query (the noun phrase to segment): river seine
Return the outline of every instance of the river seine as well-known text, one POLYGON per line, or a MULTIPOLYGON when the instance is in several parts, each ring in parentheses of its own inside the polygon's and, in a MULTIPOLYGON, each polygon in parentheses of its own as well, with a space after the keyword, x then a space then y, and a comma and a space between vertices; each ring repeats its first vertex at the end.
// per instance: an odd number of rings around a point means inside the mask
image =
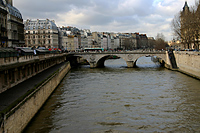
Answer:
POLYGON ((105 64, 105 68, 90 69, 89 66, 85 66, 71 70, 71 71, 64 79, 58 88, 54 92, 39 112, 33 119, 24 132, 27 133, 106 133, 121 133, 144 132, 200 132, 200 81, 180 73, 163 68, 152 62, 150 57, 143 57, 138 60, 137 64, 138 68, 126 68, 126 63, 123 59, 113 60, 107 60, 105 64))

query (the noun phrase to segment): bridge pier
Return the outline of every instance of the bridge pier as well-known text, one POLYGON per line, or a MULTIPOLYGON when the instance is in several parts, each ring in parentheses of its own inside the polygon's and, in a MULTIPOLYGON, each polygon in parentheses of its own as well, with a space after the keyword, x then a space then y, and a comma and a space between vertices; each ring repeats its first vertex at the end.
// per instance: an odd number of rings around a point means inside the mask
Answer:
POLYGON ((132 68, 135 67, 135 62, 133 61, 126 61, 127 65, 128 68, 132 68))
POLYGON ((96 68, 97 65, 96 62, 89 62, 90 66, 90 68, 96 68))

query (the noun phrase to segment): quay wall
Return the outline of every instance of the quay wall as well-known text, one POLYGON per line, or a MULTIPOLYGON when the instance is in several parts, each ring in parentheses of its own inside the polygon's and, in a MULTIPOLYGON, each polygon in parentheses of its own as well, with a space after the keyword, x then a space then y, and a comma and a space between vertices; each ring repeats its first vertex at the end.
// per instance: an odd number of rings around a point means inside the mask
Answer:
POLYGON ((57 54, 46 54, 34 56, 35 55, 29 55, 17 57, 9 57, 1 58, 0 56, 0 93, 2 93, 12 87, 30 78, 47 69, 66 60, 66 53, 61 53, 57 54))
MULTIPOLYGON (((173 69, 172 66, 168 52, 167 50, 166 52, 166 57, 164 67, 168 69, 173 69)), ((161 58, 159 61, 162 65, 163 61, 161 58)))
POLYGON ((183 73, 198 79, 200 79, 200 52, 184 51, 174 51, 174 54, 176 61, 178 69, 178 71, 182 72, 183 73))
POLYGON ((35 115, 43 105, 48 98, 55 89, 59 84, 61 81, 69 71, 71 68, 70 64, 69 62, 64 65, 58 70, 53 74, 38 87, 22 101, 14 108, 4 115, 3 123, 2 121, 1 124, 0 133, 19 133, 23 131, 24 129, 35 115))

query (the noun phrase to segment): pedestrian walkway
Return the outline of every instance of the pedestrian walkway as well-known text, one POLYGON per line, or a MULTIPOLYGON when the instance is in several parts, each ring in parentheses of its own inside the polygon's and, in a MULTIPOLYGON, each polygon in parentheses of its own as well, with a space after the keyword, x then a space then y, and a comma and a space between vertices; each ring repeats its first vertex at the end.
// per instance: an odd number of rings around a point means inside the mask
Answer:
POLYGON ((52 74, 65 64, 67 62, 62 62, 64 63, 58 64, 34 76, 19 84, 15 86, 0 94, 0 112, 7 108, 7 107, 13 103, 18 99, 24 95, 30 90, 34 88, 35 86, 43 81, 52 74))

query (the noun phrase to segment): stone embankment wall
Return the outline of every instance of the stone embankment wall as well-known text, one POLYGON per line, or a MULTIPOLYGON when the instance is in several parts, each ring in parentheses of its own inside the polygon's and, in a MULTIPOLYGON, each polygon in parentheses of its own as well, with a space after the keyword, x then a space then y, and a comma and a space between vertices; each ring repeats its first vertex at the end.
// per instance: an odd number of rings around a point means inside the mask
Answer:
POLYGON ((0 132, 1 133, 19 133, 23 131, 23 130, 42 106, 51 94, 59 84, 64 77, 69 71, 71 68, 70 63, 66 63, 65 65, 53 74, 46 80, 37 88, 36 87, 35 91, 30 94, 14 108, 9 112, 5 115, 4 119, 1 125, 0 132))
POLYGON ((183 51, 182 51, 174 51, 174 54, 176 61, 178 69, 178 71, 182 72, 186 74, 194 77, 200 79, 200 52, 183 51))
POLYGON ((35 56, 33 55, 29 55, 17 57, 9 57, 1 58, 0 56, 0 93, 2 93, 10 88, 11 88, 28 79, 49 68, 66 60, 66 53, 60 53, 58 54, 44 54, 35 56))

